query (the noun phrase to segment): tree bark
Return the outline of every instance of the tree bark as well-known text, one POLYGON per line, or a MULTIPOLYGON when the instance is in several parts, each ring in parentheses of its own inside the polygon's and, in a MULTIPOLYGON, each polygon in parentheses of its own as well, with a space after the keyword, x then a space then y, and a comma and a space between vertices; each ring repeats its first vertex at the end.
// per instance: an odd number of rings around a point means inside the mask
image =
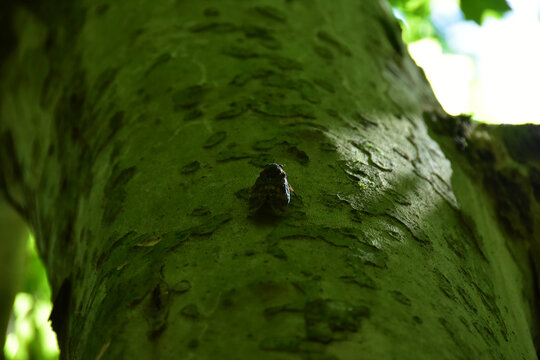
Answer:
MULTIPOLYGON (((10 203, 31 225, 54 292, 53 327, 57 333, 63 359, 171 358, 218 359, 535 359, 537 283, 532 258, 538 224, 538 177, 534 178, 534 156, 519 162, 496 128, 471 125, 467 118, 445 116, 422 73, 410 58, 388 4, 378 1, 185 1, 171 2, 120 2, 88 5, 79 1, 37 2, 12 7, 13 45, 4 54, 0 90, 1 187, 10 203), (251 188, 266 163, 281 163, 294 190, 284 214, 249 211, 251 188)), ((261 197, 282 196, 280 184, 270 182, 261 197)))

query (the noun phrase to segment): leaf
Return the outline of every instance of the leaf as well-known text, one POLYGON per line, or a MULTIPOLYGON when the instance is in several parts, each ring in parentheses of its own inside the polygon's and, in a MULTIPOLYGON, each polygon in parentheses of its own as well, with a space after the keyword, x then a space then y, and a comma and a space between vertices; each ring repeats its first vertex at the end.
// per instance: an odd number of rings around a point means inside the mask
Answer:
POLYGON ((482 22, 482 17, 483 13, 487 10, 491 10, 500 15, 503 14, 511 9, 505 0, 461 0, 460 5, 462 11, 466 19, 475 21, 480 26, 482 22))

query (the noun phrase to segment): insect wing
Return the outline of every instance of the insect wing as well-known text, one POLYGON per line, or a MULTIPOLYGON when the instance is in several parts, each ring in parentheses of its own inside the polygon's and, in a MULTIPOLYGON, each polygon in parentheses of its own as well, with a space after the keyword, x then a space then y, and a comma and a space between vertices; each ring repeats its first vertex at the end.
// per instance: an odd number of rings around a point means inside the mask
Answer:
POLYGON ((290 187, 287 180, 286 174, 283 170, 281 165, 273 163, 266 165, 253 186, 250 201, 250 210, 252 213, 258 211, 259 209, 268 211, 276 215, 280 215, 284 213, 286 207, 290 201, 290 187))

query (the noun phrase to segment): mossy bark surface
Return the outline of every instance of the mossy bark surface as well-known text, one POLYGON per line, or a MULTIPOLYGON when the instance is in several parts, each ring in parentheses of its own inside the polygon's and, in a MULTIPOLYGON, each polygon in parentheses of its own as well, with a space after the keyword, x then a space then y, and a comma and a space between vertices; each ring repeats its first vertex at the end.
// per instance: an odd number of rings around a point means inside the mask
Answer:
POLYGON ((527 241, 517 242, 498 224, 496 208, 472 171, 475 160, 456 149, 445 128, 437 132, 437 124, 452 122, 443 115, 422 73, 409 57, 388 4, 377 1, 194 1, 132 2, 64 1, 53 8, 36 4, 12 8, 16 44, 3 63, 0 86, 1 187, 10 202, 31 224, 55 294, 54 310, 51 316, 64 359, 156 358, 177 359, 466 359, 475 358, 534 359, 534 282, 527 241), (294 192, 283 216, 253 215, 249 210, 250 191, 264 165, 282 163, 294 192))

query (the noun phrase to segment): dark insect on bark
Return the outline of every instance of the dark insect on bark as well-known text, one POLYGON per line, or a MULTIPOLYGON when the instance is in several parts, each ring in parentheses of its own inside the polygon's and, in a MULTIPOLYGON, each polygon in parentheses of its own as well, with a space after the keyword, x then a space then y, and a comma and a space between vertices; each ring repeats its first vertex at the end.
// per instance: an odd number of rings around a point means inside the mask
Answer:
POLYGON ((252 188, 250 200, 250 213, 253 214, 259 212, 279 216, 284 214, 286 208, 290 201, 290 193, 292 190, 287 180, 287 176, 281 165, 276 163, 272 163, 265 166, 252 188))

